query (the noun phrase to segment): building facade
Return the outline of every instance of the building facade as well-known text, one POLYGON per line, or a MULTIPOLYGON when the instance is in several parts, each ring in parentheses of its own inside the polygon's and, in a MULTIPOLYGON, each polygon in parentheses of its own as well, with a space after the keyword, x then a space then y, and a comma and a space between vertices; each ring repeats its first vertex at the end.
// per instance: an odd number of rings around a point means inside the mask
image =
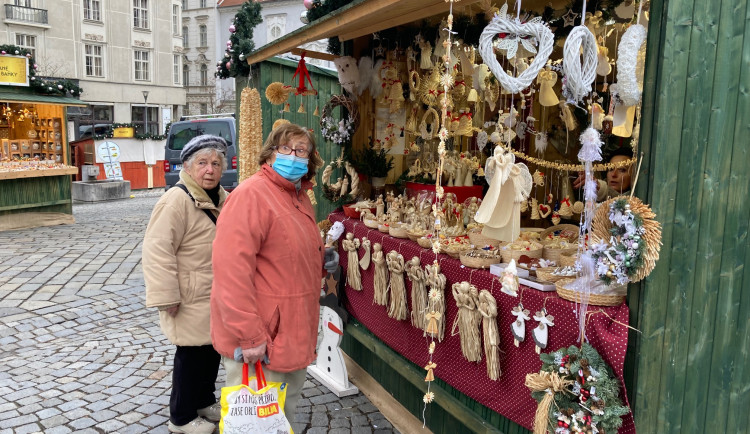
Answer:
MULTIPOLYGON (((301 0, 260 0, 262 7, 261 13, 263 20, 254 30, 253 39, 256 49, 305 25, 300 18, 306 10, 301 0)), ((218 59, 222 58, 230 35, 229 28, 233 21, 234 17, 245 0, 218 0, 217 8, 218 12, 216 55, 218 59)), ((235 104, 235 80, 231 79, 217 80, 216 89, 217 95, 221 95, 220 106, 227 112, 233 112, 235 104)), ((327 40, 309 42, 301 47, 314 51, 325 52, 327 47, 327 40)), ((332 62, 315 59, 305 59, 308 63, 324 68, 335 69, 332 62)), ((287 54, 283 56, 292 59, 298 59, 297 56, 287 54)))
POLYGON ((177 0, 4 0, 3 24, 0 28, 0 38, 4 43, 21 46, 33 51, 40 76, 75 79, 84 90, 80 98, 90 106, 83 108, 70 108, 68 118, 71 139, 99 130, 112 123, 134 123, 138 132, 143 132, 145 123, 147 131, 153 134, 160 134, 167 123, 181 114, 186 98, 182 80, 182 2, 177 0))

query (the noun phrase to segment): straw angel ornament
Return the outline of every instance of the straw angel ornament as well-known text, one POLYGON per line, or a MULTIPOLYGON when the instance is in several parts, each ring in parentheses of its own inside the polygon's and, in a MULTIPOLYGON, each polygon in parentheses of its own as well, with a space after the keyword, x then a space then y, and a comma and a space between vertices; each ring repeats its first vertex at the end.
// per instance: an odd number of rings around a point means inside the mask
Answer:
POLYGON ((403 274, 404 270, 404 257, 395 250, 391 250, 386 257, 386 261, 390 274, 390 296, 388 312, 388 316, 397 320, 403 320, 407 319, 407 306, 406 293, 403 274))
POLYGON ((493 157, 487 160, 485 171, 485 176, 490 185, 489 189, 475 217, 476 222, 485 224, 481 234, 497 240, 512 242, 520 235, 520 203, 528 198, 532 185, 532 176, 524 163, 515 163, 515 155, 507 151, 499 144, 495 149, 493 157))
POLYGON ((501 278, 502 286, 501 291, 511 296, 516 297, 518 293, 519 284, 517 270, 516 266, 515 259, 511 259, 511 261, 505 269, 503 270, 501 278))
POLYGON ((373 246, 373 252, 371 256, 371 260, 375 267, 374 274, 374 298, 373 302, 378 305, 386 306, 387 302, 388 270, 386 263, 386 259, 380 243, 375 243, 373 246))
POLYGON ((425 272, 421 267, 420 258, 416 255, 407 263, 406 268, 407 276, 411 282, 411 323, 413 326, 423 330, 425 327, 424 315, 427 310, 427 293, 425 287, 425 272))
POLYGON ((476 362, 481 361, 481 345, 479 333, 479 328, 481 315, 477 309, 478 297, 478 291, 476 287, 468 282, 465 281, 452 284, 452 293, 458 308, 458 314, 454 321, 451 334, 455 335, 456 326, 458 328, 460 339, 462 353, 467 360, 471 362, 476 362))
POLYGON ((440 273, 440 264, 436 261, 431 265, 425 265, 426 281, 430 289, 428 296, 428 308, 425 317, 427 324, 425 328, 425 336, 429 335, 441 342, 443 340, 445 327, 445 301, 444 292, 446 284, 446 277, 440 273))
POLYGON ((533 319, 540 322, 532 332, 536 346, 535 350, 537 354, 540 354, 541 350, 546 349, 548 344, 549 332, 549 327, 554 326, 554 316, 548 314, 546 308, 543 307, 541 311, 536 312, 533 319))
POLYGON ((360 291, 362 290, 361 277, 359 268, 359 264, 358 250, 360 246, 360 240, 355 238, 353 233, 347 233, 346 238, 342 243, 344 250, 348 252, 347 281, 350 286, 355 290, 360 291))
POLYGON ((477 308, 482 317, 482 326, 484 333, 484 345, 488 377, 494 381, 498 379, 501 374, 499 363, 499 346, 500 340, 497 325, 497 304, 495 299, 489 291, 484 289, 479 292, 477 308))

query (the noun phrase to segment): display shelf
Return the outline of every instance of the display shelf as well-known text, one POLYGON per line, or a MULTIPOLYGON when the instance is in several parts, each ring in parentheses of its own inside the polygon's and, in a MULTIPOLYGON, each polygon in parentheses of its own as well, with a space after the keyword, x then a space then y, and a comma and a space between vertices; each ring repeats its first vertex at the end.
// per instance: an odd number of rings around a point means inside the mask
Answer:
POLYGON ((78 168, 68 166, 68 167, 48 169, 36 169, 12 171, 3 172, 1 167, 0 170, 0 180, 1 180, 36 177, 43 177, 67 175, 72 175, 78 173, 78 168))

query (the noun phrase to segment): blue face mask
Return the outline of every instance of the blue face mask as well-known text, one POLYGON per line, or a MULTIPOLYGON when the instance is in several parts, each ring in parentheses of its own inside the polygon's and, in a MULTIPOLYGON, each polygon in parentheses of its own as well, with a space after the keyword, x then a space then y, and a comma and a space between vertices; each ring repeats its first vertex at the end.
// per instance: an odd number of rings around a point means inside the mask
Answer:
POLYGON ((286 155, 277 153, 275 161, 272 166, 275 171, 284 178, 293 183, 295 183, 301 179, 304 175, 308 173, 308 159, 296 157, 295 155, 286 155))

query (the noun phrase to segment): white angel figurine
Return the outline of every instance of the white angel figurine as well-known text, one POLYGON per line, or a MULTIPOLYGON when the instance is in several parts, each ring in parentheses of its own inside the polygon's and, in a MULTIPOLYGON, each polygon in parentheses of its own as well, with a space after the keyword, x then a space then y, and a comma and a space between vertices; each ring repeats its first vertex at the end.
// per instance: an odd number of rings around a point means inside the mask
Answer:
POLYGON ((515 163, 515 156, 511 153, 507 153, 502 146, 495 146, 494 157, 487 159, 485 171, 485 176, 489 183, 490 187, 477 212, 475 218, 476 222, 485 224, 481 234, 494 239, 510 242, 514 241, 520 234, 520 214, 521 202, 528 198, 532 185, 532 177, 526 165, 522 163, 515 163))
POLYGON ((503 270, 501 278, 502 287, 501 290, 502 292, 514 297, 517 297, 518 292, 519 284, 515 259, 512 259, 508 266, 503 270))

